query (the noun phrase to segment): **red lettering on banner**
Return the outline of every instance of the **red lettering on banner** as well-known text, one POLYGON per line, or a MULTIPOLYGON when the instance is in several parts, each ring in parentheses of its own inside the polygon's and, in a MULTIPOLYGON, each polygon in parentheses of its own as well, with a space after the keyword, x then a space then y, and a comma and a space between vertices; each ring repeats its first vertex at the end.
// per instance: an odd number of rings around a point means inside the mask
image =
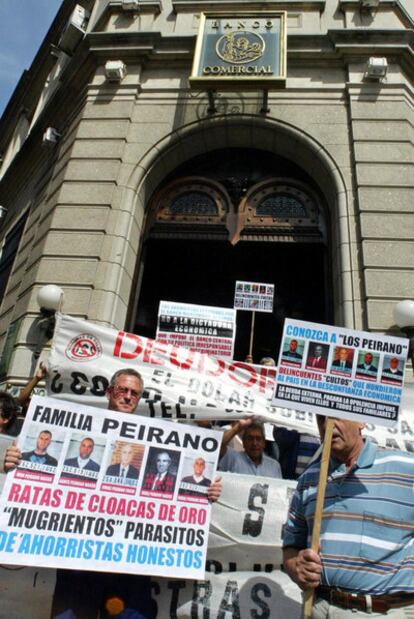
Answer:
POLYGON ((158 518, 161 520, 174 521, 176 507, 177 506, 163 503, 159 505, 158 518))
POLYGON ((155 365, 165 365, 165 357, 161 356, 159 358, 150 355, 160 353, 165 356, 167 350, 166 346, 162 342, 158 341, 149 339, 147 342, 144 352, 143 359, 143 363, 149 363, 155 365))
POLYGON ((113 357, 118 357, 124 359, 134 359, 141 353, 143 348, 141 338, 134 334, 126 333, 120 330, 117 335, 117 336, 113 353, 113 357), (121 351, 122 346, 127 343, 132 342, 135 344, 135 349, 131 352, 121 351))
POLYGON ((259 387, 259 391, 265 393, 267 387, 274 387, 277 372, 275 368, 270 368, 263 365, 260 369, 259 387))
MULTIPOLYGON (((204 373, 208 376, 218 376, 223 373, 226 365, 225 361, 221 359, 217 359, 212 357, 206 357, 205 359, 211 366, 212 362, 216 364, 216 369, 206 369, 204 373)), ((205 369, 204 367, 199 367, 199 371, 201 371, 205 369)))
POLYGON ((248 387, 252 386, 256 383, 257 379, 257 374, 254 369, 249 365, 245 363, 241 362, 235 362, 230 365, 229 370, 229 377, 234 381, 243 386, 248 387), (249 371, 251 377, 247 381, 243 380, 240 380, 235 371, 236 369, 240 369, 249 371))
POLYGON ((180 349, 174 348, 170 355, 170 360, 171 364, 176 366, 182 369, 190 369, 194 361, 195 351, 191 350, 187 350, 183 348, 180 349), (186 360, 181 362, 178 359, 178 354, 183 352, 188 354, 186 360))

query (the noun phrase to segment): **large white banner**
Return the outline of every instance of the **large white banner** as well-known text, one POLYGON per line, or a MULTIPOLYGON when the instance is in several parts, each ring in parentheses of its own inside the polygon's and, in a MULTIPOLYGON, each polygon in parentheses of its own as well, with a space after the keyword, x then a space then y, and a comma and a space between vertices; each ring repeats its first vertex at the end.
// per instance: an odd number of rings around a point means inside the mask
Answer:
MULTIPOLYGON (((233 419, 252 414, 274 424, 318 436, 313 412, 270 406, 275 384, 276 368, 252 365, 239 361, 230 362, 171 346, 162 345, 155 341, 65 315, 59 315, 49 362, 48 394, 54 397, 106 408, 107 403, 105 392, 113 373, 123 367, 130 367, 139 371, 144 378, 145 390, 137 412, 146 416, 185 420, 199 418, 222 419, 233 419)), ((414 389, 405 388, 402 398, 402 411, 397 426, 388 429, 371 422, 366 425, 365 433, 383 447, 414 451, 414 389)))
MULTIPOLYGON (((280 619, 281 615, 290 619, 299 619, 301 612, 301 595, 299 589, 279 568, 282 560, 281 541, 282 526, 286 518, 289 500, 296 482, 223 473, 223 491, 219 503, 213 504, 205 574, 203 580, 192 580, 181 578, 157 578, 152 580, 152 596, 157 606, 157 619, 235 619, 253 619, 261 616, 270 619, 280 619)), ((54 586, 54 578, 50 571, 27 568, 20 571, 17 586, 15 572, 2 571, 3 592, 2 605, 5 616, 18 619, 27 615, 27 595, 31 595, 31 619, 43 619, 48 613, 54 586), (22 595, 16 595, 16 587, 22 595)), ((136 526, 135 518, 131 518, 132 524, 136 526)))
POLYGON ((193 426, 116 412, 36 396, 32 399, 18 443, 22 453, 20 466, 8 475, 0 500, 0 562, 10 564, 65 567, 87 570, 159 575, 170 575, 186 578, 203 578, 206 555, 211 506, 207 499, 207 488, 214 476, 222 433, 193 426), (194 479, 195 464, 202 461, 201 482, 194 479))

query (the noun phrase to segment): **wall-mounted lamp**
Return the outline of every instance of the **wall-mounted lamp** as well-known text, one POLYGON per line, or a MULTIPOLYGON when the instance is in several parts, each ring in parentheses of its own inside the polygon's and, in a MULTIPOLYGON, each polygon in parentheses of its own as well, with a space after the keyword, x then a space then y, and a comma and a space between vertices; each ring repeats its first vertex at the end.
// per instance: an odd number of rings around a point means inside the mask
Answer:
POLYGON ((370 57, 367 63, 365 77, 378 81, 386 77, 388 66, 387 59, 383 57, 370 57))
POLYGON ((0 219, 3 219, 5 216, 7 212, 7 208, 3 207, 4 206, 0 206, 0 219))
POLYGON ((121 4, 122 8, 122 10, 127 11, 135 11, 139 10, 139 0, 122 0, 121 4))
POLYGON ((380 0, 360 0, 360 5, 362 9, 366 10, 370 10, 374 8, 377 8, 379 5, 380 0))
POLYGON ((121 82, 125 76, 127 72, 127 68, 124 62, 120 60, 110 60, 106 62, 104 69, 106 79, 111 82, 121 82))
POLYGON ((56 129, 52 127, 48 127, 45 131, 43 135, 42 142, 43 145, 48 146, 55 145, 59 140, 61 136, 61 135, 56 129))
POLYGON ((42 318, 39 323, 39 327, 45 332, 46 336, 50 339, 53 335, 55 324, 55 312, 61 308, 64 292, 60 287, 53 284, 43 286, 38 292, 37 297, 37 302, 40 308, 42 318))
POLYGON ((409 340, 409 357, 412 363, 413 371, 414 372, 414 300, 402 300, 394 307, 394 319, 396 324, 409 340))

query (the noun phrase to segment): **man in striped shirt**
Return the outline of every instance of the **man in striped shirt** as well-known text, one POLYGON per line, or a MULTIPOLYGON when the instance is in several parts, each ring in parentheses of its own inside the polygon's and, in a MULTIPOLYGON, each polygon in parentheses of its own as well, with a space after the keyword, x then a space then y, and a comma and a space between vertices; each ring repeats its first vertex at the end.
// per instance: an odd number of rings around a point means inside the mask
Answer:
MULTIPOLYGON (((291 504, 284 532, 284 566, 291 578, 303 589, 315 588, 315 600, 312 619, 352 619, 380 617, 400 619, 414 616, 414 456, 402 452, 381 450, 373 443, 363 440, 361 433, 363 424, 335 418, 327 486, 322 521, 319 554, 309 549, 312 530, 320 465, 320 460, 310 465, 301 477, 291 504)), ((323 441, 326 418, 318 416, 318 428, 323 441)))

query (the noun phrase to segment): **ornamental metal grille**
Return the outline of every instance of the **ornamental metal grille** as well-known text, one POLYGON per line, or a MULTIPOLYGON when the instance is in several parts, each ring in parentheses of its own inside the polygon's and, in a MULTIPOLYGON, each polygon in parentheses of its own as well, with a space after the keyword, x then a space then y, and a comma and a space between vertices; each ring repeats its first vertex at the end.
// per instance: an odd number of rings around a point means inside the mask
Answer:
POLYGON ((170 214, 174 215, 197 216, 213 216, 218 215, 218 208, 213 198, 206 194, 201 192, 190 192, 188 193, 182 194, 173 199, 169 207, 170 214))
POLYGON ((306 209, 302 203, 294 197, 292 196, 280 194, 274 194, 264 199, 256 208, 256 216, 266 216, 276 218, 304 218, 308 217, 306 209))

